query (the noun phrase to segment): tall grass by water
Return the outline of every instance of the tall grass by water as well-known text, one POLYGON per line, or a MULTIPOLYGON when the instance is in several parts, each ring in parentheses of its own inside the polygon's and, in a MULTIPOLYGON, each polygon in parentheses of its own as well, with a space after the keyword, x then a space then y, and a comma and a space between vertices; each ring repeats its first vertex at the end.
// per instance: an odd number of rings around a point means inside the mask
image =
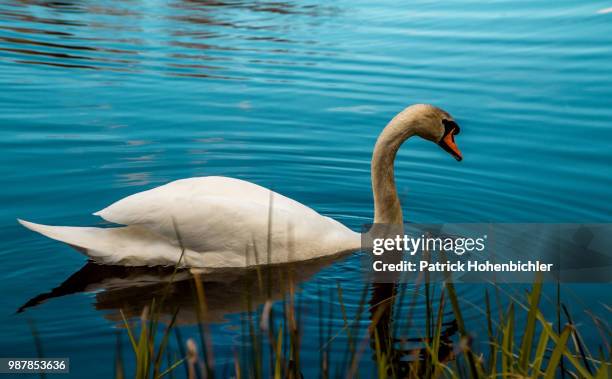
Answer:
MULTIPOLYGON (((317 370, 320 378, 553 378, 610 378, 612 374, 610 347, 612 332, 605 319, 591 313, 591 325, 576 325, 559 292, 550 306, 555 306, 556 319, 550 320, 545 316, 541 282, 537 279, 525 293, 515 293, 512 288, 491 283, 485 289, 485 304, 481 307, 461 299, 451 280, 435 285, 426 277, 416 283, 382 283, 364 284, 355 318, 349 319, 343 299, 343 287, 339 281, 336 288, 339 307, 326 310, 342 318, 341 328, 333 328, 330 315, 324 319, 324 293, 319 294, 318 305, 320 365, 317 370), (463 307, 480 307, 481 324, 487 326, 486 344, 476 343, 475 336, 464 321, 463 307), (600 343, 588 346, 580 334, 580 328, 595 328, 601 336, 600 343), (416 325, 412 321, 413 310, 423 302, 426 310, 424 328, 416 325), (346 335, 347 344, 340 349, 330 349, 336 338, 342 334, 346 335), (445 307, 448 303, 452 309, 452 320, 445 320, 445 307)), ((130 321, 122 312, 124 328, 130 342, 131 353, 125 354, 118 338, 115 367, 116 378, 134 377, 139 378, 181 377, 196 378, 304 378, 300 361, 302 332, 301 311, 296 295, 295 272, 300 269, 300 262, 283 269, 281 277, 273 277, 265 267, 255 267, 257 290, 267 300, 260 306, 253 305, 252 292, 245 289, 243 302, 248 310, 240 329, 241 348, 235 350, 232 362, 216 362, 211 334, 207 321, 206 287, 199 273, 193 273, 194 300, 199 333, 195 336, 182 336, 176 325, 177 308, 168 320, 163 320, 161 311, 170 291, 164 291, 143 309, 140 320, 130 321), (282 311, 275 310, 271 293, 271 279, 286 290, 281 301, 282 311), (124 359, 134 360, 136 371, 127 373, 124 369, 124 359), (178 349, 169 349, 169 340, 175 338, 178 349)))
MULTIPOLYGON (((319 324, 321 336, 319 378, 353 377, 404 378, 497 378, 608 378, 612 375, 609 343, 612 332, 604 320, 593 315, 593 324, 581 326, 598 328, 602 342, 596 346, 585 346, 579 330, 561 301, 556 304, 559 322, 546 319, 542 310, 542 283, 534 283, 525 294, 515 295, 499 286, 490 286, 497 296, 506 296, 509 300, 507 308, 500 312, 495 312, 490 290, 486 290, 486 302, 481 321, 487 325, 487 349, 480 350, 475 347, 473 336, 464 323, 462 315, 464 304, 458 296, 452 283, 445 283, 437 290, 426 282, 415 292, 405 285, 379 284, 364 287, 356 319, 347 319, 342 298, 342 286, 338 284, 337 291, 341 306, 335 310, 343 316, 344 324, 338 331, 330 325, 319 324), (394 306, 405 300, 414 304, 418 301, 427 301, 427 326, 421 330, 410 329, 410 313, 394 314, 394 306), (329 347, 340 333, 346 334, 348 343, 340 352, 329 347), (444 321, 443 310, 448 301, 452 306, 454 318, 450 323, 444 321), (375 373, 361 371, 363 360, 371 360, 375 373), (518 318, 526 318, 524 330, 516 328, 518 318), (369 318, 369 326, 363 330, 359 318, 369 318), (432 296, 439 297, 438 305, 434 310, 432 296), (401 331, 411 331, 411 337, 402 336, 401 331), (383 299, 373 299, 378 293, 383 299), (331 354, 341 354, 340 360, 331 354)), ((125 330, 129 337, 132 354, 125 354, 117 347, 116 377, 157 378, 161 377, 218 378, 303 378, 300 364, 301 338, 300 312, 295 300, 295 287, 289 270, 286 277, 287 295, 282 302, 282 312, 274 311, 270 299, 262 306, 248 312, 240 332, 241 340, 250 341, 242 351, 236 351, 231 365, 216 365, 212 340, 206 324, 206 291, 198 275, 194 275, 200 334, 184 339, 175 327, 176 313, 169 321, 162 323, 158 312, 164 296, 144 309, 139 322, 124 320, 125 330), (135 359, 136 373, 124 372, 123 359, 135 359), (178 352, 167 349, 170 338, 177 338, 178 352)), ((264 274, 260 291, 266 291, 264 274)), ((244 300, 249 306, 250 299, 246 296, 244 300)), ((320 301, 320 313, 324 304, 320 301)))

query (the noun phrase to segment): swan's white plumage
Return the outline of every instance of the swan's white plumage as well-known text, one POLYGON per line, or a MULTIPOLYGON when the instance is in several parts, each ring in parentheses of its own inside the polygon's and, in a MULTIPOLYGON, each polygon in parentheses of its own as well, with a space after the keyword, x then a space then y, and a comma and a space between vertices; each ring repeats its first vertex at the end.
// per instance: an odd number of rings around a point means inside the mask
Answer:
MULTIPOLYGON (((108 221, 127 226, 114 228, 86 228, 46 226, 19 220, 26 227, 54 239, 73 245, 100 263, 137 266, 148 265, 175 265, 184 247, 184 256, 181 266, 209 268, 240 267, 271 263, 284 263, 311 259, 359 249, 361 236, 332 219, 323 216, 306 206, 255 184, 236 179, 221 177, 202 177, 175 181, 162 186, 127 197, 96 213, 108 221)), ((398 150, 404 141, 414 135, 439 144, 443 138, 459 133, 458 127, 447 112, 428 104, 415 104, 405 109, 390 121, 378 138, 372 158, 372 186, 375 209, 374 223, 402 225, 403 218, 394 178, 393 164, 398 150), (447 130, 446 124, 454 122, 455 128, 447 130)), ((461 158, 458 148, 454 146, 454 157, 461 158)))
POLYGON ((49 237, 75 246, 100 263, 137 266, 144 265, 176 265, 181 252, 181 243, 185 250, 182 265, 192 267, 241 267, 271 263, 282 263, 311 259, 360 248, 360 236, 337 221, 319 214, 307 206, 258 185, 238 179, 211 176, 178 180, 156 188, 129 196, 94 214, 114 223, 128 226, 115 228, 88 228, 48 226, 19 221, 26 227, 49 237))

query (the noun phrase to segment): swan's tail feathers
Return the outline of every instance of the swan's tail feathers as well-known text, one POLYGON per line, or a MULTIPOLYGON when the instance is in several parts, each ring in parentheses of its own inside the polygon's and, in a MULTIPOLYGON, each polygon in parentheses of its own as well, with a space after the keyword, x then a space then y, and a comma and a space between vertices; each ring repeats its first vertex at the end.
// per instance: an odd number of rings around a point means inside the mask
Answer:
POLYGON ((85 234, 92 234, 84 232, 88 229, 94 229, 92 228, 71 227, 63 226, 53 226, 34 223, 19 219, 16 220, 26 228, 41 234, 49 238, 63 242, 73 247, 82 253, 87 254, 87 251, 91 244, 85 234))
POLYGON ((108 228, 60 226, 54 226, 38 224, 19 219, 16 219, 20 224, 29 229, 50 238, 67 244, 99 263, 104 264, 135 266, 171 265, 176 264, 182 250, 159 235, 137 226, 116 227, 108 228))

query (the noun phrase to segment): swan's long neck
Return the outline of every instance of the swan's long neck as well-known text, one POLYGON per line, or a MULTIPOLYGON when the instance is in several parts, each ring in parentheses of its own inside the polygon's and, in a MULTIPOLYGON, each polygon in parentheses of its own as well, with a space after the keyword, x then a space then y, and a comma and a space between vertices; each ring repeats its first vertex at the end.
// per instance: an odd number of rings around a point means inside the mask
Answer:
POLYGON ((401 207, 394 178, 394 162, 397 152, 404 141, 415 134, 414 126, 403 117, 398 115, 388 124, 380 135, 375 145, 371 165, 371 174, 375 213, 374 222, 382 224, 402 224, 403 220, 401 207))

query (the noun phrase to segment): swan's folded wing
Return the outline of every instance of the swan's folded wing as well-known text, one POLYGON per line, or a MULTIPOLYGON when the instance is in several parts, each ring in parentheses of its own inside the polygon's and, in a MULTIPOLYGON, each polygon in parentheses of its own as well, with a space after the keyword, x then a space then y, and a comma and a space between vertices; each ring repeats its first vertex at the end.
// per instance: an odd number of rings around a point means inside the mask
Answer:
POLYGON ((275 242, 291 238, 306 239, 315 237, 317 233, 325 233, 326 222, 321 223, 321 219, 330 220, 321 216, 311 209, 299 203, 254 184, 235 179, 207 177, 183 180, 175 182, 124 198, 96 214, 111 222, 126 225, 139 225, 167 238, 174 243, 181 243, 188 249, 201 252, 236 252, 256 248, 261 251, 266 251, 269 223, 271 219, 271 229, 275 242))

